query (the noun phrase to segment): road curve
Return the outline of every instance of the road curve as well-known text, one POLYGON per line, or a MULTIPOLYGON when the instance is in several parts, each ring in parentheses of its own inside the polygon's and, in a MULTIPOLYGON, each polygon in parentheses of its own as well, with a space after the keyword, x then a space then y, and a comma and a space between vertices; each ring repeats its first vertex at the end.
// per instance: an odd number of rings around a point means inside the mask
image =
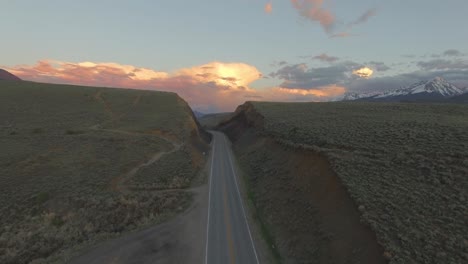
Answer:
POLYGON ((224 263, 229 264, 240 263, 244 264, 259 263, 257 254, 248 223, 240 193, 236 171, 234 167, 230 146, 224 134, 212 131, 213 137, 213 144, 210 176, 209 183, 209 193, 205 260, 205 264, 213 264, 224 263))

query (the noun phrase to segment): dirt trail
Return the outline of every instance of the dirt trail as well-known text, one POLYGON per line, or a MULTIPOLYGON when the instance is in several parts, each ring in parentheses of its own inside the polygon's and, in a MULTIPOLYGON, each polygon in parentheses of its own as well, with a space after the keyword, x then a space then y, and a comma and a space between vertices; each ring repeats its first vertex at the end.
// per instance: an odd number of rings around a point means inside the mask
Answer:
MULTIPOLYGON (((111 189, 114 191, 126 192, 129 188, 124 184, 129 180, 142 168, 153 164, 159 160, 164 156, 177 151, 184 145, 178 142, 177 138, 170 134, 163 131, 154 130, 149 133, 134 132, 122 130, 114 129, 108 129, 102 128, 103 124, 97 124, 90 127, 91 130, 95 130, 128 135, 146 135, 155 136, 159 138, 164 140, 172 145, 174 147, 168 151, 161 151, 156 153, 152 155, 150 159, 141 163, 126 173, 115 178, 111 182, 111 189)), ((111 122, 114 123, 130 112, 132 108, 138 105, 141 99, 141 95, 136 96, 132 103, 132 107, 127 111, 119 115, 113 112, 111 105, 102 97, 102 92, 100 91, 94 95, 94 99, 103 104, 105 108, 105 111, 111 115, 111 122)))
MULTIPOLYGON (((111 263, 115 264, 126 263, 158 263, 162 264, 177 263, 203 263, 205 255, 205 239, 208 204, 208 187, 206 183, 200 186, 182 190, 189 192, 193 195, 193 201, 190 207, 183 213, 171 220, 143 230, 131 233, 109 241, 104 242, 84 252, 85 253, 73 259, 68 263, 75 264, 92 264, 111 263)), ((211 164, 207 162, 200 175, 207 175, 211 164)), ((157 192, 166 192, 181 191, 180 189, 165 189, 157 192)), ((207 160, 212 160, 209 156, 207 160)))
POLYGON ((162 151, 155 154, 147 161, 135 167, 125 174, 116 178, 111 182, 111 186, 112 190, 117 191, 128 191, 128 187, 125 184, 126 182, 136 175, 137 172, 142 168, 150 165, 156 162, 162 157, 169 154, 177 151, 181 148, 182 144, 177 144, 174 142, 170 141, 173 145, 173 149, 169 151, 162 151))
MULTIPOLYGON (((208 193, 207 184, 187 189, 174 189, 156 190, 155 192, 161 193, 182 191, 192 193, 193 201, 190 207, 183 213, 171 220, 143 230, 131 233, 115 239, 107 241, 87 250, 81 255, 71 260, 70 263, 76 264, 87 263, 171 263, 202 263, 204 256, 204 244, 206 225, 208 193)), ((114 179, 111 183, 111 188, 116 191, 123 192, 132 191, 124 184, 130 179, 142 168, 155 163, 164 156, 179 150, 185 145, 175 135, 161 130, 156 130, 145 132, 134 132, 115 129, 105 129, 102 124, 97 124, 90 127, 92 130, 129 135, 140 135, 153 136, 161 139, 172 145, 172 149, 155 153, 147 160, 136 166, 126 173, 114 179)), ((207 174, 208 162, 198 177, 207 174)), ((137 97, 132 104, 137 105, 141 98, 137 97)), ((118 117, 122 117, 125 113, 118 117)))
POLYGON ((127 185, 125 187, 125 183, 130 179, 142 168, 153 164, 159 160, 164 156, 177 151, 180 150, 183 145, 182 143, 178 142, 163 136, 164 133, 158 133, 157 136, 154 132, 150 133, 146 133, 134 132, 112 129, 103 129, 99 123, 90 127, 90 129, 100 131, 130 135, 148 135, 157 137, 171 144, 174 147, 168 151, 161 151, 156 153, 152 155, 150 159, 146 161, 141 163, 126 173, 113 179, 111 182, 111 190, 123 192, 128 191, 127 185))

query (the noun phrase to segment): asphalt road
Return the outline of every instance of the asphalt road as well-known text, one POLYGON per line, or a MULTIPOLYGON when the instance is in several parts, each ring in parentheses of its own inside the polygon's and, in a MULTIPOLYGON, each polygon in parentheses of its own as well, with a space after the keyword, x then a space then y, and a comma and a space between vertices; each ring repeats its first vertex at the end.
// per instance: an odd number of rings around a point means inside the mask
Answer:
POLYGON ((213 145, 209 186, 209 196, 205 264, 213 264, 224 263, 229 264, 240 263, 244 264, 255 263, 259 263, 257 254, 246 216, 244 206, 241 197, 236 172, 233 163, 231 148, 224 134, 213 131, 213 145))

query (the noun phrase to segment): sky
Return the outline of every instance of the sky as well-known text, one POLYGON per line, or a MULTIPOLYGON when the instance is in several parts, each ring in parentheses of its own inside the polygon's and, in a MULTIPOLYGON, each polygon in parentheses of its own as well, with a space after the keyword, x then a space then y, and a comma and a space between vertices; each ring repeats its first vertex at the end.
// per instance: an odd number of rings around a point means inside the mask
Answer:
POLYGON ((468 86, 468 0, 414 0, 410 1, 396 0, 232 0, 163 1, 123 0, 0 0, 0 31, 2 35, 0 50, 0 67, 26 80, 43 82, 158 90, 176 92, 196 110, 203 112, 233 111, 238 105, 249 100, 278 101, 329 101, 342 97, 345 93, 390 90, 440 76, 462 88, 468 86))

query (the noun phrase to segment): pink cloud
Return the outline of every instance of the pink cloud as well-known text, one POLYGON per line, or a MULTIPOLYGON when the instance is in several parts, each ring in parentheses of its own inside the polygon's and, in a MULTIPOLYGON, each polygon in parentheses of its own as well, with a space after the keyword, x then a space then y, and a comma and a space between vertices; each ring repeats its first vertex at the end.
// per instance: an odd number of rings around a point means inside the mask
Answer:
POLYGON ((253 66, 242 63, 231 63, 213 62, 203 65, 181 69, 171 73, 145 68, 113 63, 104 63, 84 62, 78 63, 49 60, 43 60, 34 65, 26 65, 7 68, 11 72, 25 80, 49 83, 54 83, 124 88, 147 89, 176 92, 194 107, 218 110, 231 110, 244 101, 243 96, 254 92, 249 86, 252 82, 261 78, 261 73, 253 66))
POLYGON ((307 96, 312 97, 318 101, 325 99, 323 98, 328 99, 342 95, 346 92, 346 88, 342 86, 335 84, 323 86, 310 89, 294 88, 274 88, 273 91, 277 92, 283 95, 293 95, 298 96, 296 95, 307 96))
POLYGON ((369 19, 377 14, 377 8, 372 8, 367 10, 354 20, 348 23, 339 23, 336 21, 340 21, 330 9, 325 7, 325 3, 332 2, 329 0, 290 0, 292 7, 296 9, 300 16, 304 17, 312 22, 318 22, 329 36, 333 38, 340 37, 342 38, 347 37, 355 35, 348 32, 356 25, 366 23, 369 19))
POLYGON ((323 8, 323 0, 290 0, 294 8, 297 9, 300 15, 312 21, 316 21, 320 23, 323 29, 330 35, 333 31, 335 23, 335 17, 330 11, 323 8))
POLYGON ((272 12, 273 8, 272 6, 272 2, 268 2, 265 6, 264 10, 266 14, 267 13, 268 14, 272 12))
POLYGON ((323 101, 343 93, 345 88, 335 85, 306 89, 297 88, 295 89, 272 87, 261 89, 255 89, 251 87, 252 83, 262 78, 260 71, 253 66, 243 63, 234 63, 212 62, 202 65, 180 69, 170 73, 151 69, 114 63, 106 63, 84 62, 77 63, 49 60, 43 60, 34 65, 23 65, 12 67, 6 67, 7 70, 25 80, 49 83, 72 84, 79 85, 154 90, 176 92, 194 108, 204 111, 232 111, 239 105, 248 100, 256 99, 272 101, 323 101))

